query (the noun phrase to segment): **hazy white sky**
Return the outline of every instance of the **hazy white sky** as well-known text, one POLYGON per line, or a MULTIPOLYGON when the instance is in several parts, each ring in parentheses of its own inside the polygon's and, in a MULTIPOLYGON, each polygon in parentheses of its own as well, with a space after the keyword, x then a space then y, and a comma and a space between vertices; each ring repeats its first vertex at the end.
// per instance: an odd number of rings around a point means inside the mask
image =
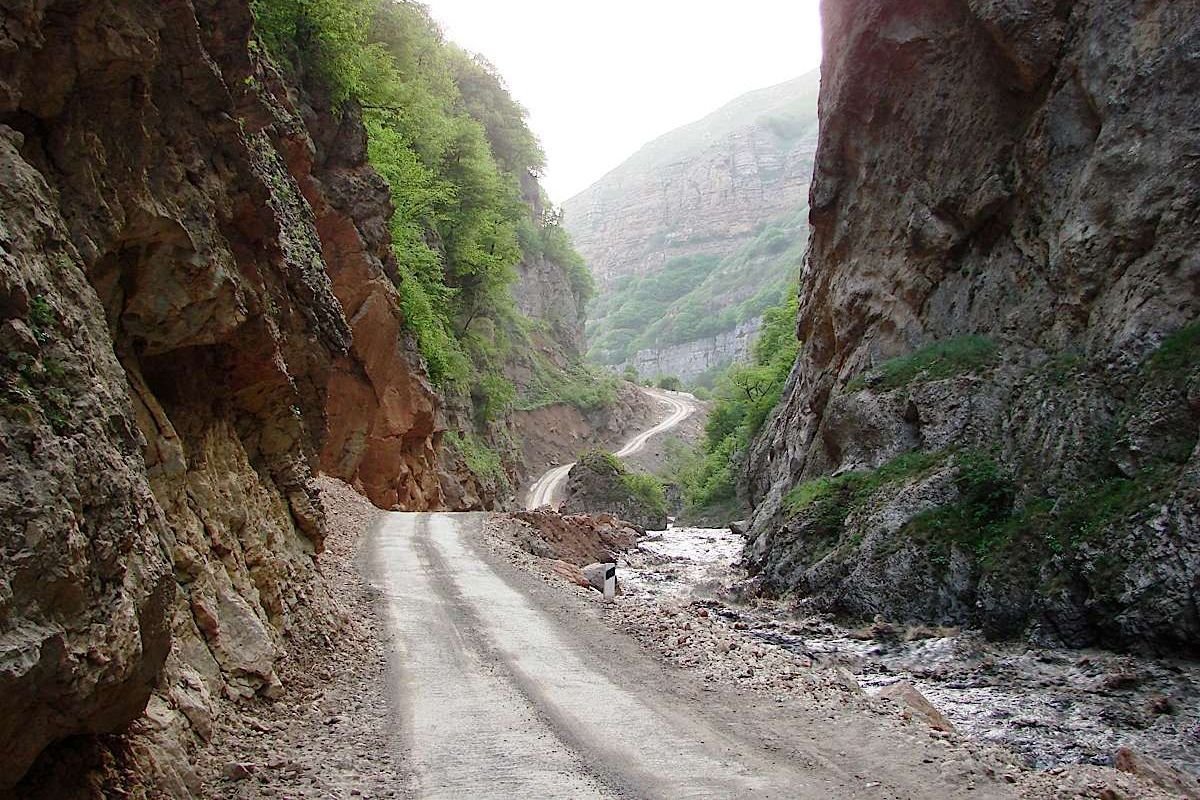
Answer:
POLYGON ((820 64, 819 0, 463 0, 424 0, 451 40, 486 57, 500 69, 516 99, 529 109, 531 128, 541 138, 549 160, 544 184, 557 204, 582 190, 656 136, 701 117, 740 94, 797 77, 820 64))

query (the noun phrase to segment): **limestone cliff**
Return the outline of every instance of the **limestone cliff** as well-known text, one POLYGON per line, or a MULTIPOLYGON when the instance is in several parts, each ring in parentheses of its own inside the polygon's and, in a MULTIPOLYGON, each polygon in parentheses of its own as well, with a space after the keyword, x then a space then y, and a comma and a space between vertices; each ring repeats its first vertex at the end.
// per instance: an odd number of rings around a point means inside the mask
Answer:
POLYGON ((629 363, 641 376, 676 376, 686 383, 713 373, 730 364, 746 360, 762 324, 762 317, 754 317, 736 325, 731 329, 688 342, 638 350, 629 363))
POLYGON ((811 115, 819 76, 814 72, 795 80, 741 97, 708 117, 655 140, 588 189, 564 203, 567 223, 576 245, 589 264, 602 291, 622 277, 652 272, 669 258, 697 254, 728 254, 753 236, 759 223, 802 206, 810 178, 815 129, 811 115))
POLYGON ((820 144, 811 194, 811 256, 802 279, 798 358, 780 408, 754 446, 747 480, 757 507, 747 558, 777 591, 793 591, 815 610, 981 625, 996 635, 1026 634, 1067 643, 1194 650, 1200 638, 1200 452, 1196 440, 1200 410, 1200 136, 1194 104, 1200 93, 1200 2, 938 0, 924 3, 826 2, 820 144))
POLYGON ((333 116, 319 94, 288 88, 250 45, 252 14, 243 0, 62 2, 4 4, 0 19, 0 442, 0 792, 10 790, 42 753, 36 772, 59 797, 58 743, 73 736, 133 732, 112 757, 141 759, 156 796, 186 796, 197 791, 186 751, 209 735, 218 699, 271 695, 280 685, 275 669, 290 635, 324 624, 323 585, 313 566, 322 544, 323 513, 308 479, 318 465, 355 483, 383 507, 432 508, 442 503, 438 479, 439 406, 405 333, 388 272, 386 190, 364 163, 363 134, 352 108, 333 116))

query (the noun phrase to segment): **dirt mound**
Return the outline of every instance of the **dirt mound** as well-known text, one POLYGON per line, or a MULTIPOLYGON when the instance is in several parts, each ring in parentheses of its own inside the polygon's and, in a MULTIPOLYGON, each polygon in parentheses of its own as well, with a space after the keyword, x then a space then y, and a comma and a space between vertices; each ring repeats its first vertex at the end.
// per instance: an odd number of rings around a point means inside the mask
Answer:
POLYGON ((523 524, 503 527, 518 547, 538 557, 559 560, 582 567, 588 564, 614 562, 616 553, 634 548, 641 534, 636 528, 610 514, 586 515, 562 515, 546 509, 514 513, 511 518, 523 524))

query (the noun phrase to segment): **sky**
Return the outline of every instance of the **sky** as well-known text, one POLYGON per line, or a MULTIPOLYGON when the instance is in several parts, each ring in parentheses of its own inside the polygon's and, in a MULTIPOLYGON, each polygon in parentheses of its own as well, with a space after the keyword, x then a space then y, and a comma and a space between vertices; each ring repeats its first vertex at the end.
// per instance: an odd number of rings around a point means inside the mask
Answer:
POLYGON ((559 204, 586 188, 655 137, 700 118, 743 93, 789 80, 819 66, 821 50, 819 0, 428 0, 424 0, 450 40, 469 50, 483 55, 497 67, 515 98, 528 109, 531 128, 541 140, 549 160, 543 182, 553 201, 559 204))

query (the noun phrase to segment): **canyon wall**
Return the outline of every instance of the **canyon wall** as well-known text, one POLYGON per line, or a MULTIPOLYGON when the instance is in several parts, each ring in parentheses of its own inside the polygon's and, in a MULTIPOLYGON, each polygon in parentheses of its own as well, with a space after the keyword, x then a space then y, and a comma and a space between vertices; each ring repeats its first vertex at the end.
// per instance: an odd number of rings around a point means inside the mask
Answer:
POLYGON ((745 361, 751 352, 757 332, 761 329, 762 319, 757 317, 738 324, 733 328, 705 338, 679 344, 639 350, 628 363, 643 377, 674 376, 687 383, 732 363, 745 361))
POLYGON ((86 771, 56 769, 59 758, 96 735, 132 732, 108 757, 134 759, 157 798, 198 793, 188 752, 210 735, 219 700, 271 696, 280 688, 276 668, 290 638, 330 622, 314 560, 322 545, 323 512, 308 478, 319 466, 353 483, 383 507, 426 509, 442 506, 439 470, 440 409, 406 332, 389 272, 387 191, 365 162, 364 136, 352 106, 334 114, 320 96, 287 86, 250 45, 252 14, 239 0, 62 2, 3 4, 0 45, 0 468, 0 792, 34 797, 33 785, 14 786, 31 767, 46 796, 68 796, 60 781, 86 771))
POLYGON ((1200 94, 1200 2, 934 0, 920 3, 826 2, 820 141, 811 193, 811 255, 802 277, 799 329, 801 352, 778 410, 752 449, 746 480, 757 507, 746 559, 776 592, 792 592, 808 608, 856 616, 981 625, 992 635, 1194 653, 1200 637, 1200 450, 1197 446, 1200 389, 1200 137, 1194 102, 1200 94))

